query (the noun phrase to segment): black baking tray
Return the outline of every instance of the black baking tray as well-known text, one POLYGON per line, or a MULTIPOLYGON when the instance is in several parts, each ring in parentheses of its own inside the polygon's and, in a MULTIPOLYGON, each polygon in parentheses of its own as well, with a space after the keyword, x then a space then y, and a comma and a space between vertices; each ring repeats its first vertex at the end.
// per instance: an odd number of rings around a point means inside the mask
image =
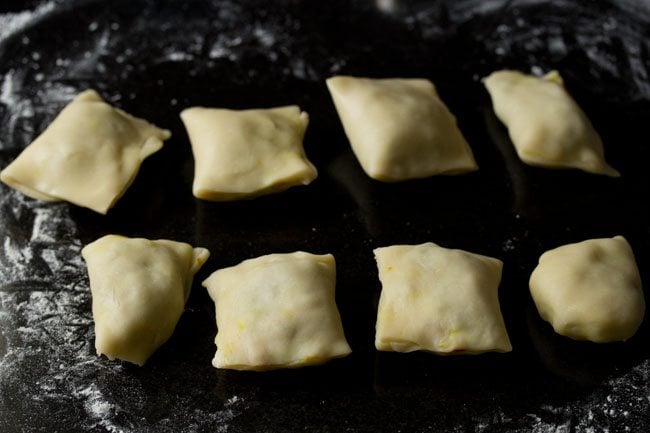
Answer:
POLYGON ((113 104, 173 131, 173 138, 144 164, 133 186, 106 217, 66 204, 40 203, 0 185, 0 432, 155 432, 432 431, 515 432, 650 431, 650 337, 648 320, 627 343, 597 345, 563 339, 538 317, 528 291, 527 280, 541 252, 564 243, 622 234, 632 243, 646 288, 650 278, 649 149, 646 129, 650 118, 650 7, 647 2, 618 1, 306 1, 9 1, 0 3, 0 169, 7 165, 80 89, 95 88, 113 104), (334 254, 337 260, 337 301, 353 355, 318 367, 262 373, 247 373, 213 369, 215 327, 213 304, 199 283, 213 271, 259 255, 297 250, 334 254), (497 257, 506 262, 499 297, 514 350, 508 354, 442 357, 424 353, 379 353, 374 350, 374 324, 380 287, 372 253, 374 247, 427 241, 497 257), (107 233, 178 240, 209 248, 213 255, 197 276, 187 307, 172 338, 141 367, 96 357, 88 281, 78 252, 82 246, 107 233), (368 179, 353 156, 323 81, 334 74, 380 77, 425 77, 434 81, 470 143, 481 169, 478 173, 387 184, 368 179), (297 103, 312 116, 305 140, 306 153, 319 169, 319 178, 309 186, 248 201, 217 203, 199 201, 191 195, 193 164, 189 143, 177 113, 192 105, 244 108, 278 106, 297 103), (623 174, 617 180, 570 170, 546 170, 523 165, 517 158, 504 128, 495 117, 479 78, 506 66, 538 74, 556 68, 605 141, 607 160, 623 174))

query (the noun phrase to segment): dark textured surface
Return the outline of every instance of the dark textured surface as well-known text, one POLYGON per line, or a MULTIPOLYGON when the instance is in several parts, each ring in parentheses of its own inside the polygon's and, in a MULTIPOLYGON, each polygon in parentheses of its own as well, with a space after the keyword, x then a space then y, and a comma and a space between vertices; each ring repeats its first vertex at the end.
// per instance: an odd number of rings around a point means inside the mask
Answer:
POLYGON ((265 2, 72 1, 0 4, 0 168, 5 166, 35 137, 75 93, 93 86, 114 104, 172 130, 173 136, 161 152, 147 160, 132 187, 107 217, 65 204, 41 204, 0 187, 0 431, 182 432, 205 431, 497 431, 650 431, 650 327, 647 320, 637 335, 625 344, 595 345, 562 339, 538 318, 527 289, 527 279, 541 252, 566 242, 623 234, 634 248, 644 281, 649 282, 650 230, 647 122, 650 117, 649 16, 643 3, 543 2, 489 1, 265 2), (320 367, 260 374, 217 371, 210 365, 215 331, 213 305, 198 283, 212 271, 263 254, 296 250, 335 254, 338 263, 337 300, 353 355, 320 367), (376 353, 372 345, 379 288, 372 252, 373 247, 427 241, 493 256, 506 261, 499 297, 514 349, 510 354, 442 358, 423 353, 403 354, 376 353), (197 277, 195 287, 174 335, 142 368, 94 357, 88 283, 78 253, 81 246, 107 233, 180 240, 211 249, 212 257, 197 277), (390 184, 375 183, 364 176, 350 149, 322 80, 337 73, 378 77, 426 77, 433 80, 468 138, 481 169, 479 173, 390 184), (304 145, 320 176, 312 185, 247 202, 203 203, 191 197, 192 162, 189 144, 177 114, 183 107, 201 105, 237 108, 282 105, 296 102, 312 116, 304 145), (542 170, 525 166, 516 157, 503 127, 495 118, 479 78, 506 66, 539 73, 556 67, 603 137, 608 160, 624 175, 618 180, 578 172, 542 170), (26 9, 33 11, 23 22, 16 14, 26 9))

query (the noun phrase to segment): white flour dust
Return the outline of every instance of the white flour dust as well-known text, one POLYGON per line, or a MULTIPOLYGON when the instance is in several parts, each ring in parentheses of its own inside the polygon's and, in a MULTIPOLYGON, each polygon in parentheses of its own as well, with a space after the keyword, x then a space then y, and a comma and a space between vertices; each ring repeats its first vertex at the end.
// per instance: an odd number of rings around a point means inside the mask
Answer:
POLYGON ((73 98, 79 91, 75 86, 47 80, 40 84, 35 91, 33 84, 34 76, 29 76, 25 70, 16 71, 12 69, 1 76, 0 99, 1 106, 4 110, 0 112, 0 122, 3 126, 3 133, 0 137, 0 150, 24 147, 30 143, 44 125, 35 122, 36 115, 47 122, 53 119, 63 106, 73 98))
MULTIPOLYGON (((0 417, 10 399, 21 396, 19 413, 27 416, 39 407, 46 411, 50 404, 60 406, 61 402, 84 413, 81 430, 88 431, 100 430, 112 433, 141 432, 142 421, 137 414, 131 414, 129 406, 146 406, 149 395, 139 382, 130 378, 123 365, 97 357, 93 345, 94 336, 90 294, 85 265, 81 257, 82 244, 77 236, 77 225, 70 215, 68 205, 64 203, 46 203, 32 200, 0 183, 0 391, 0 417), (114 382, 124 383, 125 379, 129 385, 128 400, 117 400, 105 391, 114 389, 114 382), (98 376, 104 376, 104 382, 98 382, 98 376)), ((191 397, 178 396, 177 401, 170 398, 168 411, 173 422, 167 427, 165 419, 151 421, 151 431, 198 432, 210 426, 221 432, 227 432, 230 421, 241 414, 246 407, 244 399, 235 395, 224 402, 223 408, 218 410, 196 409, 197 413, 192 413, 191 397), (193 420, 180 429, 179 425, 185 419, 193 420)))
MULTIPOLYGON (((194 432, 206 430, 228 431, 229 422, 247 407, 243 398, 233 397, 216 410, 211 405, 198 409, 201 416, 195 419, 192 410, 194 395, 173 395, 166 401, 168 417, 143 420, 137 409, 160 400, 125 371, 122 364, 97 357, 93 345, 94 336, 90 294, 76 221, 71 217, 68 204, 36 202, 0 183, 0 428, 7 411, 26 418, 11 425, 26 425, 32 412, 48 412, 51 407, 65 408, 70 420, 83 420, 78 429, 85 431, 130 432, 143 431, 141 427, 146 424, 152 432, 194 432), (112 394, 118 382, 128 391, 126 396, 112 394)), ((112 61, 120 65, 120 78, 127 81, 130 73, 139 72, 140 57, 150 55, 150 48, 157 52, 156 61, 191 63, 206 43, 199 33, 181 36, 182 45, 161 41, 160 46, 146 48, 144 52, 127 43, 118 23, 99 19, 83 26, 88 30, 82 46, 53 53, 42 53, 26 35, 10 43, 20 43, 24 56, 0 71, 0 169, 4 168, 17 153, 35 138, 67 103, 82 89, 95 85, 101 91, 107 64, 112 61)), ((52 0, 33 10, 14 14, 0 14, 0 44, 37 22, 56 8, 52 0)), ((273 44, 273 35, 257 32, 261 44, 273 44)), ((119 90, 115 93, 102 92, 112 102, 122 98, 119 90)), ((133 31, 148 34, 150 30, 145 21, 133 31)))
MULTIPOLYGON (((27 68, 19 70, 11 69, 0 75, 0 109, 0 122, 3 127, 3 133, 0 139, 0 149, 16 146, 15 141, 19 142, 17 147, 24 147, 26 137, 32 137, 34 131, 33 118, 36 111, 33 103, 34 95, 30 95, 25 92, 26 84, 31 80, 38 82, 44 79, 44 74, 36 72, 41 55, 38 51, 29 50, 30 40, 27 36, 23 36, 19 42, 26 48, 24 57, 20 62, 27 68), (21 135, 20 139, 16 140, 16 134, 21 135)), ((20 12, 0 14, 0 54, 2 50, 2 45, 12 37, 19 34, 42 19, 55 10, 56 3, 52 1, 46 1, 33 10, 25 10, 20 12)), ((51 84, 43 91, 50 93, 51 84)), ((59 89, 54 89, 55 93, 59 93, 59 89)))
POLYGON ((0 14, 0 43, 19 32, 31 24, 42 18, 54 10, 55 4, 52 0, 39 5, 35 10, 26 10, 21 12, 0 14))
MULTIPOLYGON (((650 98, 650 74, 648 66, 648 42, 637 33, 642 30, 628 26, 620 26, 615 17, 585 9, 585 14, 590 19, 579 20, 571 33, 567 33, 565 23, 550 20, 542 25, 529 17, 518 16, 525 6, 543 3, 538 0, 521 0, 512 2, 485 2, 505 9, 498 13, 509 16, 503 23, 495 26, 495 31, 490 33, 483 41, 487 51, 492 53, 498 58, 515 58, 519 60, 525 59, 529 65, 529 71, 536 76, 549 71, 537 64, 542 58, 546 62, 559 63, 571 55, 576 55, 575 48, 571 50, 567 47, 580 47, 580 52, 589 58, 589 73, 596 77, 605 76, 621 79, 630 93, 632 99, 650 98)), ((576 14, 574 2, 557 1, 552 4, 560 15, 565 8, 567 14, 576 14)), ((469 8, 475 16, 493 10, 482 12, 475 8, 469 8)), ((462 8, 456 8, 461 17, 465 13, 462 8)), ((469 1, 464 4, 478 3, 469 1)))
POLYGON ((84 408, 88 416, 89 423, 94 423, 93 427, 102 426, 108 433, 121 433, 126 431, 124 428, 118 427, 111 422, 111 418, 118 412, 119 408, 114 404, 109 402, 95 383, 93 383, 84 388, 73 390, 73 395, 78 398, 84 401, 84 408))
POLYGON ((637 431, 639 425, 645 425, 650 409, 650 360, 644 360, 621 375, 611 378, 584 397, 558 405, 542 404, 522 416, 510 414, 507 410, 496 410, 491 416, 471 420, 471 428, 466 425, 459 426, 458 431, 473 431, 477 433, 489 432, 495 424, 516 426, 521 431, 529 431, 537 433, 591 433, 612 431, 632 432, 637 431))
MULTIPOLYGON (((46 410, 52 402, 83 414, 80 429, 92 431, 127 432, 143 431, 144 423, 157 432, 228 431, 232 421, 247 409, 249 403, 239 396, 231 396, 216 411, 193 406, 193 396, 169 395, 166 418, 142 419, 141 410, 153 399, 135 375, 131 376, 124 366, 95 356, 90 294, 76 221, 71 217, 68 204, 36 202, 0 184, 0 389, 10 391, 0 394, 0 409, 18 405, 17 415, 46 410), (112 387, 116 382, 128 390, 128 398, 112 395, 112 387), (21 396, 23 401, 11 402, 10 396, 21 396)), ((135 92, 123 91, 106 77, 107 71, 117 71, 118 82, 128 83, 132 73, 146 75, 146 68, 169 62, 185 69, 190 77, 199 69, 223 62, 233 67, 250 57, 278 64, 283 75, 315 82, 345 69, 349 59, 324 51, 296 49, 295 28, 278 23, 242 22, 239 2, 221 2, 219 16, 205 28, 204 16, 178 30, 150 10, 130 28, 100 17, 83 24, 82 48, 66 46, 53 57, 35 47, 29 37, 19 34, 56 10, 56 1, 46 1, 32 11, 0 14, 0 44, 9 41, 21 44, 23 56, 0 72, 0 170, 8 163, 3 151, 13 152, 29 143, 73 96, 86 86, 108 84, 114 93, 105 96, 112 101, 137 98, 135 92), (128 39, 149 41, 141 45, 130 44, 128 39), (152 32, 157 38, 143 39, 152 32), (242 24, 228 27, 229 22, 242 24)), ((650 413, 650 361, 644 361, 618 377, 608 380, 588 396, 558 405, 542 404, 526 413, 513 415, 505 407, 456 430, 486 432, 499 425, 527 426, 530 432, 594 432, 607 430, 610 425, 624 431, 632 429, 640 414, 650 413)), ((550 23, 541 34, 521 18, 496 26, 494 33, 484 40, 486 51, 503 58, 525 48, 530 54, 529 70, 537 75, 546 71, 536 56, 542 52, 557 60, 566 57, 572 44, 559 24, 550 23)), ((624 31, 610 16, 603 19, 577 36, 589 59, 598 69, 613 74, 621 73, 619 58, 627 58, 634 74, 629 79, 640 95, 650 95, 646 46, 624 38, 618 54, 602 51, 624 31)), ((473 15, 491 13, 496 2, 450 2, 451 21, 464 21, 473 15)), ((418 11, 413 22, 420 22, 423 36, 442 34, 437 22, 438 9, 418 11)), ((518 238, 506 239, 501 246, 505 253, 518 248, 518 238)), ((540 2, 535 0, 513 2, 518 6, 540 2)), ((176 105, 180 94, 169 103, 176 105)))
POLYGON ((89 423, 99 424, 109 431, 122 431, 111 424, 111 417, 118 411, 86 380, 103 367, 92 351, 92 318, 90 310, 90 295, 83 262, 80 253, 82 245, 77 238, 76 223, 69 217, 68 204, 42 203, 25 197, 1 184, 0 189, 0 238, 2 245, 0 252, 0 329, 16 330, 5 334, 6 341, 0 361, 0 386, 33 401, 24 402, 26 408, 50 400, 71 399, 86 410, 89 423), (20 371, 31 371, 35 364, 40 366, 32 382, 14 375, 20 371))

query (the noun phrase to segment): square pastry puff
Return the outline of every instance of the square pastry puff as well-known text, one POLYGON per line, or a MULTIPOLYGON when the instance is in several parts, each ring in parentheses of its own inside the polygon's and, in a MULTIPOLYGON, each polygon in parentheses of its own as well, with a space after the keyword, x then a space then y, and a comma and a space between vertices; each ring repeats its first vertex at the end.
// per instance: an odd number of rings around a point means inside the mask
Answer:
POLYGON ((632 248, 624 237, 617 236, 612 238, 591 239, 576 243, 567 244, 547 251, 540 257, 538 266, 534 270, 529 280, 530 291, 541 317, 550 323, 558 334, 577 340, 588 340, 593 342, 602 343, 627 340, 634 335, 642 324, 645 312, 645 301, 640 274, 632 248))
POLYGON ((576 168, 587 172, 615 177, 621 175, 605 161, 603 144, 600 137, 585 114, 566 90, 562 78, 556 70, 542 77, 538 77, 511 70, 502 70, 493 73, 484 79, 484 83, 492 99, 495 113, 508 129, 509 135, 518 155, 522 161, 530 165, 551 168, 576 168))
POLYGON ((142 365, 158 347, 170 338, 183 311, 192 285, 194 274, 202 267, 209 255, 209 250, 202 248, 193 248, 189 244, 168 240, 151 240, 140 238, 131 238, 115 235, 107 235, 89 244, 81 252, 87 264, 92 298, 92 310, 95 323, 95 345, 97 354, 104 354, 111 359, 116 358, 142 365))
POLYGON ((309 120, 308 115, 295 105, 277 108, 238 110, 196 107, 186 109, 181 114, 181 118, 188 132, 195 161, 193 193, 197 198, 216 201, 237 200, 285 190, 296 185, 307 185, 317 177, 317 170, 306 157, 303 147, 303 139, 309 120))
POLYGON ((282 368, 292 368, 319 364, 331 359, 348 355, 351 351, 345 338, 339 314, 335 302, 335 261, 332 255, 316 255, 304 252, 295 252, 288 254, 272 254, 244 261, 238 265, 216 271, 203 283, 216 305, 216 318, 218 330, 215 340, 217 350, 212 364, 218 368, 259 371, 282 368))
POLYGON ((336 76, 327 80, 327 85, 354 153, 367 175, 374 179, 382 181, 396 181, 427 177, 438 174, 460 174, 478 169, 471 150, 457 126, 456 120, 439 97, 433 83, 425 79, 373 79, 344 76, 336 76))
POLYGON ((382 287, 377 317, 375 345, 378 350, 404 352, 423 350, 439 354, 476 354, 489 351, 504 352, 511 351, 511 346, 501 313, 498 297, 498 288, 501 278, 502 264, 500 260, 456 249, 443 248, 433 243, 426 243, 419 245, 398 245, 374 249, 382 287))
POLYGON ((171 136, 169 131, 158 128, 144 120, 132 116, 108 104, 92 89, 81 93, 69 103, 39 137, 34 140, 15 160, 0 173, 1 181, 33 198, 51 201, 63 200, 105 214, 126 191, 136 176, 142 162, 147 157, 161 149, 163 142, 171 136))

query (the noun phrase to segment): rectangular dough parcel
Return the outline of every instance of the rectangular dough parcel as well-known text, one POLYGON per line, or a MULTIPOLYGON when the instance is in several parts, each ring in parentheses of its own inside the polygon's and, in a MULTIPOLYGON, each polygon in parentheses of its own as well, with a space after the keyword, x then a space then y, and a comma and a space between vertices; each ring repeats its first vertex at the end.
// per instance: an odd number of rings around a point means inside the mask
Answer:
POLYGON ((612 176, 620 176, 619 172, 607 164, 604 157, 604 148, 600 137, 585 114, 565 89, 562 78, 556 71, 551 72, 543 77, 537 77, 510 70, 501 70, 493 73, 484 79, 484 83, 491 97, 496 115, 506 126, 514 146, 521 160, 529 165, 553 168, 576 168, 587 172, 612 176))
POLYGON ((375 256, 382 285, 377 318, 375 345, 378 350, 404 352, 423 350, 439 354, 476 354, 490 351, 508 352, 512 349, 501 313, 498 297, 498 288, 501 278, 502 262, 497 259, 454 249, 446 249, 431 242, 418 245, 398 245, 375 249, 375 256))
POLYGON ((144 364, 151 354, 171 336, 182 313, 191 288, 194 275, 208 259, 209 251, 203 248, 193 248, 189 244, 167 240, 151 240, 113 235, 107 235, 89 244, 81 252, 87 264, 92 298, 92 308, 95 325, 95 346, 98 355, 104 354, 110 359, 116 358, 140 365, 144 364))
POLYGON ((382 181, 398 181, 441 174, 459 174, 478 170, 470 147, 457 126, 456 120, 439 97, 433 84, 427 79, 373 79, 344 76, 336 76, 327 80, 327 85, 354 153, 367 175, 374 179, 382 181))
POLYGON ((170 137, 170 132, 159 128, 142 119, 136 118, 108 104, 92 89, 81 93, 69 103, 39 137, 34 140, 15 160, 0 173, 0 180, 12 187, 35 199, 54 201, 63 200, 105 214, 126 191, 136 176, 142 161, 147 157, 161 149, 164 141, 170 137))
POLYGON ((213 363, 216 368, 259 371, 282 368, 293 368, 322 363, 330 359, 347 356, 351 351, 345 338, 339 314, 335 302, 335 261, 332 255, 316 255, 304 252, 295 252, 288 254, 272 254, 245 261, 236 266, 216 271, 203 283, 216 305, 216 319, 218 331, 215 340, 217 348, 213 363))
POLYGON ((308 115, 295 105, 268 109, 235 110, 197 107, 185 109, 180 115, 189 135, 195 162, 193 193, 197 198, 216 201, 237 200, 285 190, 296 185, 307 185, 317 177, 317 170, 306 157, 303 146, 303 139, 308 123, 308 115))

